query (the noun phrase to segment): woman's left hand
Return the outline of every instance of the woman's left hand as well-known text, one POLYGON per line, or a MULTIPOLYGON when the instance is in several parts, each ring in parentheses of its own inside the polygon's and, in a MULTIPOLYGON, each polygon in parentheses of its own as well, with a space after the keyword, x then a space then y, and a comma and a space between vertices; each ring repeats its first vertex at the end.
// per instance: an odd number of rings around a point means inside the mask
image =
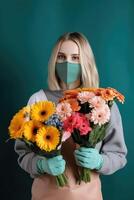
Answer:
POLYGON ((95 169, 99 170, 102 167, 103 163, 103 159, 102 155, 98 152, 98 150, 94 148, 80 147, 80 148, 74 151, 74 154, 76 162, 77 165, 83 167, 91 169, 95 169))

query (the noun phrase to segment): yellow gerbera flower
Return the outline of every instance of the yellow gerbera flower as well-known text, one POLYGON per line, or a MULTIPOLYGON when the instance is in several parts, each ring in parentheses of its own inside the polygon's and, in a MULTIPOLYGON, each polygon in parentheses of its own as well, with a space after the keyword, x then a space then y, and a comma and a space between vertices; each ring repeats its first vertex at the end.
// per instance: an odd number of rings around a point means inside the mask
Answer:
POLYGON ((34 142, 35 142, 35 140, 37 132, 39 129, 40 128, 43 126, 44 126, 41 122, 33 120, 29 120, 31 121, 27 121, 24 126, 24 137, 28 140, 34 142))
POLYGON ((38 102, 32 105, 31 108, 31 118, 35 120, 37 120, 43 122, 47 120, 48 120, 49 117, 56 111, 55 106, 55 104, 53 102, 49 101, 42 101, 38 102))
POLYGON ((60 142, 60 133, 58 129, 56 127, 52 126, 45 126, 47 127, 43 127, 38 130, 38 135, 37 133, 36 140, 37 146, 41 149, 49 152, 56 149, 56 148, 60 142))
POLYGON ((18 111, 20 112, 16 113, 12 119, 8 128, 10 136, 13 139, 22 138, 23 132, 23 127, 25 123, 27 120, 27 118, 30 113, 30 106, 26 106, 24 107, 20 110, 18 111))
POLYGON ((30 115, 30 106, 29 105, 24 107, 20 110, 19 111, 16 115, 17 115, 21 116, 19 117, 26 121, 28 116, 30 115))
POLYGON ((8 126, 9 134, 12 140, 13 139, 22 138, 23 132, 23 128, 25 121, 20 114, 17 113, 13 118, 10 123, 9 128, 8 126))

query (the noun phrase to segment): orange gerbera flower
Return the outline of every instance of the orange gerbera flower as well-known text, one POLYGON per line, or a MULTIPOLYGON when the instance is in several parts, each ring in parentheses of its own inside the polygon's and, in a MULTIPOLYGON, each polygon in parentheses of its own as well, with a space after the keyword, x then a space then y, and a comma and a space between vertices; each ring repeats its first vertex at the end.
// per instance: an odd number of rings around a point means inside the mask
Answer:
POLYGON ((125 99, 125 97, 121 94, 120 93, 118 97, 117 95, 117 99, 122 103, 124 103, 125 99))
POLYGON ((69 95, 65 95, 64 97, 60 98, 58 102, 59 102, 59 103, 70 99, 74 99, 78 97, 77 96, 71 95, 67 94, 69 95))
POLYGON ((106 88, 79 88, 71 90, 68 90, 64 91, 64 96, 58 100, 60 101, 58 102, 62 102, 70 99, 74 99, 77 98, 78 93, 84 91, 93 92, 96 94, 94 95, 101 96, 105 101, 109 101, 112 100, 116 97, 120 102, 124 103, 124 96, 115 89, 113 88, 108 87, 106 88))
POLYGON ((66 99, 75 98, 77 97, 78 93, 77 89, 73 89, 75 90, 68 90, 64 91, 64 95, 66 99))
POLYGON ((65 101, 70 104, 72 110, 75 111, 79 111, 80 109, 80 108, 79 104, 77 100, 72 98, 73 99, 69 99, 65 101))
POLYGON ((66 98, 64 97, 60 98, 59 97, 58 103, 60 103, 66 100, 66 98))
POLYGON ((64 94, 67 95, 67 94, 72 95, 77 95, 78 94, 78 90, 77 92, 78 89, 72 89, 74 90, 71 89, 69 90, 64 91, 64 94))
POLYGON ((100 90, 101 96, 102 98, 107 101, 113 100, 115 98, 115 94, 114 91, 109 88, 107 88, 103 89, 101 92, 100 90))
POLYGON ((122 103, 124 103, 125 98, 124 95, 123 95, 115 89, 114 88, 110 88, 108 89, 112 90, 115 95, 116 98, 122 103))
POLYGON ((81 88, 81 92, 82 91, 95 92, 96 92, 96 89, 98 88, 81 88))
POLYGON ((96 96, 101 96, 101 93, 106 89, 102 88, 93 88, 95 89, 91 92, 94 92, 96 96))

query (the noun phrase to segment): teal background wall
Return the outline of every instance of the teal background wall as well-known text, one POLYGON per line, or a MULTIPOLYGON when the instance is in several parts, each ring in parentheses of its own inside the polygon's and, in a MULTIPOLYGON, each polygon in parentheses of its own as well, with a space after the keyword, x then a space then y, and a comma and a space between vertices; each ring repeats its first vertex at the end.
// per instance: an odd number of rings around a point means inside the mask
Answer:
POLYGON ((47 75, 47 63, 53 46, 58 37, 65 32, 72 31, 78 31, 83 33, 88 39, 94 52, 100 76, 102 87, 114 87, 125 95, 126 101, 124 105, 118 104, 122 116, 125 138, 128 149, 128 162, 125 168, 109 176, 102 176, 102 187, 104 200, 130 200, 134 199, 133 184, 134 175, 133 171, 134 167, 134 161, 133 156, 134 148, 133 119, 134 105, 133 107, 134 97, 133 93, 134 85, 134 41, 133 37, 134 33, 134 0, 80 0, 43 0, 0 0, 0 90, 1 92, 0 105, 0 191, 1 199, 5 200, 10 199, 30 199, 30 196, 32 180, 27 173, 20 168, 17 163, 17 156, 13 149, 14 145, 14 141, 4 142, 8 137, 8 133, 7 129, 10 120, 13 115, 20 108, 26 104, 29 98, 33 93, 41 88, 47 87, 46 79, 47 75))

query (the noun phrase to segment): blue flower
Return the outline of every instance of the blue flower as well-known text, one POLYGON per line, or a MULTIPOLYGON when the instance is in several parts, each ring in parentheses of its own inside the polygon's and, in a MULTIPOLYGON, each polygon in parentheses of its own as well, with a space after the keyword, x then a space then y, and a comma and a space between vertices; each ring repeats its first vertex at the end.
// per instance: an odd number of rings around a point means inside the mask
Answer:
POLYGON ((57 114, 53 114, 45 123, 45 125, 52 125, 56 127, 60 130, 62 130, 63 123, 61 122, 59 116, 57 114))

